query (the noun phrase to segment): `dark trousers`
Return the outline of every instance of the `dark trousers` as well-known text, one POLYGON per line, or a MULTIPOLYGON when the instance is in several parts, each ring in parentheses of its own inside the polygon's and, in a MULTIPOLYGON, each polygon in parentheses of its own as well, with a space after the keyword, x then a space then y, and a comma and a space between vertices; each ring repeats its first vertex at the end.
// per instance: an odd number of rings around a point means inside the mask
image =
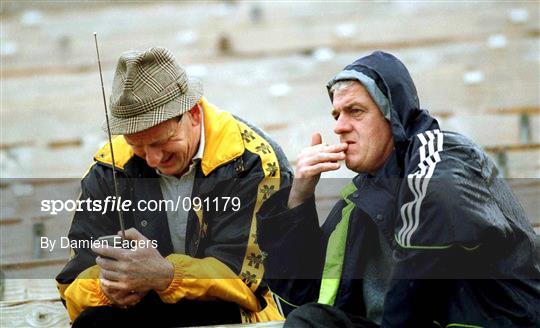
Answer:
POLYGON ((374 328, 379 326, 360 316, 348 314, 334 307, 322 304, 314 303, 308 303, 297 308, 288 315, 283 328, 374 328))
POLYGON ((196 301, 184 300, 174 304, 166 304, 156 299, 157 296, 148 295, 141 302, 134 306, 127 309, 123 309, 110 306, 104 306, 89 308, 82 312, 75 320, 72 327, 76 328, 85 327, 173 327, 211 325, 226 324, 234 324, 241 323, 241 319, 238 305, 229 302, 217 301, 196 301))

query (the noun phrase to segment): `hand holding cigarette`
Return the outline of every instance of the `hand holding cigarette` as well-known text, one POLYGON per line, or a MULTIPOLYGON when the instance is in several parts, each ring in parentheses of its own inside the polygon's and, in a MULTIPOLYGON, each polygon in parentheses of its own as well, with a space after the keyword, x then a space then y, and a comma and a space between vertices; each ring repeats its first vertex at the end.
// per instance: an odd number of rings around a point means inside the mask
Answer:
POLYGON ((315 133, 312 135, 311 146, 302 150, 298 158, 295 175, 293 182, 291 191, 288 202, 288 207, 293 208, 302 203, 313 195, 321 174, 323 172, 338 170, 340 167, 339 161, 345 159, 345 152, 348 146, 346 143, 342 143, 333 145, 323 144, 320 133, 315 133))

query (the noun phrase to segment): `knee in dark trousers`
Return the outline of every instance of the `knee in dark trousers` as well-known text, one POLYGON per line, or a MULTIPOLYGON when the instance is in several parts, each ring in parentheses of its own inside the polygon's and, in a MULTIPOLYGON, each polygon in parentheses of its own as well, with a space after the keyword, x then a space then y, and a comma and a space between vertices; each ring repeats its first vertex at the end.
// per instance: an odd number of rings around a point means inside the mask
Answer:
POLYGON ((331 306, 317 303, 311 303, 300 306, 288 315, 283 328, 297 328, 295 327, 306 328, 310 327, 317 328, 345 327, 344 328, 354 327, 352 322, 343 311, 331 306))
POLYGON ((300 306, 288 315, 283 328, 338 328, 348 328, 352 327, 359 328, 375 328, 380 326, 358 315, 354 315, 348 314, 338 308, 323 304, 315 303, 311 303, 300 306))
POLYGON ((230 302, 218 301, 203 301, 183 300, 173 304, 167 304, 163 303, 154 295, 148 295, 135 306, 125 309, 109 306, 92 307, 85 310, 77 317, 73 323, 73 328, 92 327, 122 327, 126 326, 145 327, 171 327, 196 326, 241 323, 241 319, 238 305, 230 302))
POLYGON ((73 323, 72 327, 77 328, 104 327, 117 326, 121 327, 128 323, 133 319, 128 315, 127 310, 125 310, 108 306, 101 306, 99 307, 95 307, 89 308, 84 311, 77 317, 73 323))

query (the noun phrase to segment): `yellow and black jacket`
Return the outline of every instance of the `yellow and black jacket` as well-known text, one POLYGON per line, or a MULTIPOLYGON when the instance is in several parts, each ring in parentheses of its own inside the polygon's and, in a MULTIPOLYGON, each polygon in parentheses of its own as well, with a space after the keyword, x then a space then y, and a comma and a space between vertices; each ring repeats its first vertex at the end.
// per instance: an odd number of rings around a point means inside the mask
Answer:
MULTIPOLYGON (((220 110, 202 98, 199 102, 204 112, 205 147, 202 159, 198 164, 192 196, 210 200, 224 196, 240 198, 241 204, 239 211, 234 211, 232 207, 215 209, 211 206, 204 206, 202 211, 190 211, 187 226, 185 254, 174 254, 168 223, 165 211, 150 212, 126 211, 123 215, 126 228, 134 227, 149 239, 157 241, 160 254, 168 259, 175 267, 174 279, 168 289, 158 294, 161 302, 175 303, 181 300, 208 300, 238 303, 243 322, 254 322, 283 319, 262 279, 264 272, 263 262, 264 256, 257 245, 255 216, 262 203, 274 192, 289 185, 292 180, 292 172, 280 147, 260 130, 226 112, 220 110)), ((71 249, 70 260, 57 277, 60 293, 72 321, 88 307, 109 305, 110 301, 101 291, 99 281, 99 268, 95 263, 95 254, 88 248, 71 249)), ((113 140, 120 196, 135 204, 141 200, 161 200, 162 195, 157 174, 143 159, 135 156, 123 137, 119 136, 113 140)), ((94 157, 95 162, 81 181, 82 189, 80 199, 102 199, 114 195, 114 185, 112 181, 112 162, 108 143, 94 157)), ((69 233, 70 240, 95 240, 101 236, 115 234, 120 229, 116 212, 105 213, 85 211, 75 213, 69 233)))

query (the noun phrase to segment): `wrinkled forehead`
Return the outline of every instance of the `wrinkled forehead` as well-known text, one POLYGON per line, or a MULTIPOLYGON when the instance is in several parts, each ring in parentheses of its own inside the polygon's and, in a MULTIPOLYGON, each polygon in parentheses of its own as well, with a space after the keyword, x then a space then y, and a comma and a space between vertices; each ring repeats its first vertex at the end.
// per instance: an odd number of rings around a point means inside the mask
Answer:
POLYGON ((362 84, 357 81, 340 81, 335 84, 336 88, 333 93, 333 97, 332 104, 335 109, 340 109, 343 107, 349 106, 356 103, 363 103, 372 100, 369 94, 362 84))

